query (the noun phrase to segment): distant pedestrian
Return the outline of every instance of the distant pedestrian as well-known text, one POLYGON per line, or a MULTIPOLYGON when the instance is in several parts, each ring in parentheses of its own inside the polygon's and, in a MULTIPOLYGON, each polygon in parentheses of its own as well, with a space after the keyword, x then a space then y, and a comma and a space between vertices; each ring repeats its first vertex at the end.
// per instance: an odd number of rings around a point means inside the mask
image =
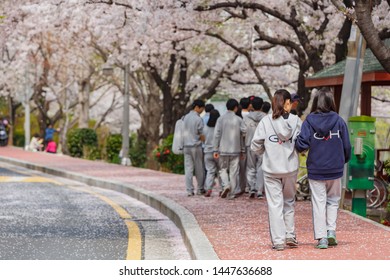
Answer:
POLYGON ((297 115, 298 113, 297 108, 302 99, 301 98, 297 93, 293 93, 291 94, 291 98, 292 104, 291 113, 297 115))
POLYGON ((7 146, 8 142, 8 134, 6 125, 2 119, 0 121, 0 146, 7 146))
POLYGON ((203 130, 205 138, 204 147, 204 160, 206 171, 205 188, 206 192, 205 196, 209 197, 211 196, 215 180, 218 176, 218 160, 214 158, 213 153, 213 142, 215 127, 217 121, 220 115, 218 110, 212 109, 209 114, 210 115, 207 123, 203 130))
POLYGON ((30 143, 28 148, 29 150, 35 152, 44 150, 43 149, 43 140, 39 135, 38 133, 35 133, 32 138, 31 137, 30 143))
POLYGON ((203 111, 205 107, 205 103, 201 100, 195 100, 192 105, 192 110, 183 118, 183 146, 185 177, 186 190, 188 196, 193 196, 194 194, 193 176, 195 171, 195 175, 197 182, 197 194, 200 195, 205 193, 204 184, 205 172, 203 156, 202 145, 204 138, 203 132, 204 124, 200 115, 203 111))
MULTIPOLYGON (((241 157, 239 163, 239 175, 237 178, 238 181, 236 190, 234 190, 235 196, 238 196, 245 193, 245 192, 249 192, 249 188, 247 180, 247 169, 246 171, 247 163, 247 157, 245 156, 246 157, 241 157)), ((251 102, 251 97, 244 97, 240 99, 239 106, 240 111, 239 116, 244 119, 249 113, 252 107, 251 102)))
POLYGON ((263 172, 261 167, 262 163, 262 155, 259 155, 250 149, 252 139, 258 125, 262 118, 267 115, 261 110, 263 103, 263 99, 259 97, 254 97, 251 103, 254 111, 251 111, 243 120, 245 127, 245 135, 246 157, 246 171, 247 183, 249 186, 249 197, 252 198, 256 197, 261 198, 263 197, 264 181, 263 176, 263 172))
POLYGON ((318 242, 316 247, 320 249, 327 249, 328 245, 333 246, 337 245, 336 234, 336 227, 337 215, 342 188, 341 181, 344 170, 344 164, 349 161, 351 154, 351 146, 347 126, 343 119, 337 114, 333 94, 329 89, 323 88, 315 95, 310 113, 302 125, 302 129, 296 143, 296 149, 300 152, 309 150, 307 160, 307 165, 309 184, 310 185, 314 228, 314 237, 318 242))
POLYGON ((250 106, 251 106, 250 102, 250 98, 248 97, 244 97, 240 99, 240 104, 239 102, 241 109, 241 114, 242 118, 243 118, 249 114, 250 110, 250 106))
POLYGON ((45 134, 44 138, 45 146, 46 147, 49 141, 49 140, 53 140, 54 138, 54 134, 55 132, 59 132, 60 130, 61 129, 56 129, 52 127, 54 126, 50 123, 45 130, 45 134))
POLYGON ((234 192, 237 187, 237 178, 239 174, 239 166, 240 156, 245 157, 245 146, 243 140, 243 126, 242 119, 238 116, 236 114, 239 105, 237 100, 233 99, 229 99, 226 104, 227 112, 218 119, 215 129, 213 142, 214 148, 214 158, 219 160, 220 175, 223 188, 221 195, 222 199, 228 196, 229 199, 234 199, 236 194, 234 192))
POLYGON ((285 245, 293 248, 298 246, 295 231, 294 212, 296 187, 295 186, 299 164, 298 159, 298 154, 294 147, 296 138, 300 131, 301 125, 301 121, 297 116, 290 114, 291 106, 291 95, 287 90, 281 89, 275 92, 272 102, 272 116, 268 115, 261 120, 255 132, 251 145, 251 149, 258 154, 263 154, 263 158, 262 167, 264 174, 265 191, 267 200, 271 238, 273 244, 273 248, 279 251, 284 250, 285 245))
POLYGON ((262 107, 261 111, 262 110, 265 114, 268 114, 271 108, 271 104, 267 101, 264 101, 262 107))
POLYGON ((54 153, 54 155, 57 151, 57 146, 56 142, 52 139, 48 139, 48 141, 45 151, 48 153, 54 153))
POLYGON ((204 123, 204 125, 206 125, 209 119, 211 110, 215 109, 214 108, 214 105, 212 104, 205 104, 205 110, 204 108, 205 113, 202 119, 203 119, 204 123))

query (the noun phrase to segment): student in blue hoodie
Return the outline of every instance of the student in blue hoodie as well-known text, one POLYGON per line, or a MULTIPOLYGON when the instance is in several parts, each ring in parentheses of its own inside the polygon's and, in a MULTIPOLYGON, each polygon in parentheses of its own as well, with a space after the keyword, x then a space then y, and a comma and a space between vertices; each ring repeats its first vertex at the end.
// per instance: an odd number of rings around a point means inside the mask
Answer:
POLYGON ((343 176, 344 164, 349 161, 351 153, 351 148, 347 126, 343 119, 336 112, 336 108, 333 94, 327 87, 319 90, 313 101, 311 112, 303 123, 301 131, 296 142, 296 147, 299 152, 303 152, 309 150, 307 160, 308 177, 311 191, 314 231, 314 237, 318 242, 316 247, 320 249, 327 249, 328 245, 333 246, 337 245, 336 234, 336 223, 338 210, 342 187, 341 180, 343 176))

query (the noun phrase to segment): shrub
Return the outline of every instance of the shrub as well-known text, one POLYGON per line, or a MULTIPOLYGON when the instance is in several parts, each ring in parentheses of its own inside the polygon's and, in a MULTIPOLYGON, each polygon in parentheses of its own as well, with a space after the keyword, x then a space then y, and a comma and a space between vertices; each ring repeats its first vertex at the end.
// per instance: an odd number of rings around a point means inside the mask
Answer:
POLYGON ((121 149, 122 143, 122 138, 120 134, 113 134, 107 137, 106 145, 106 148, 107 160, 112 163, 116 163, 118 164, 120 163, 120 159, 119 154, 121 149))
POLYGON ((146 148, 146 141, 138 141, 137 135, 136 134, 132 134, 130 138, 130 146, 129 150, 130 158, 132 162, 132 165, 136 167, 145 167, 146 161, 147 161, 146 148))
MULTIPOLYGON (((138 142, 136 134, 131 134, 129 141, 129 156, 131 160, 132 166, 139 167, 145 167, 146 158, 146 142, 138 142)), ((122 134, 111 134, 107 139, 106 148, 107 158, 109 162, 118 164, 122 161, 119 156, 122 146, 122 134)))
POLYGON ((182 155, 177 155, 173 153, 172 153, 171 149, 173 140, 173 136, 172 134, 167 137, 168 138, 163 139, 162 143, 158 146, 156 148, 153 152, 153 154, 154 158, 158 161, 165 171, 172 172, 178 174, 184 174, 184 156, 182 155))
POLYGON ((85 158, 93 160, 99 158, 100 158, 98 147, 98 143, 97 136, 96 132, 92 129, 86 128, 76 129, 70 131, 67 136, 67 144, 70 155, 73 157, 85 158))

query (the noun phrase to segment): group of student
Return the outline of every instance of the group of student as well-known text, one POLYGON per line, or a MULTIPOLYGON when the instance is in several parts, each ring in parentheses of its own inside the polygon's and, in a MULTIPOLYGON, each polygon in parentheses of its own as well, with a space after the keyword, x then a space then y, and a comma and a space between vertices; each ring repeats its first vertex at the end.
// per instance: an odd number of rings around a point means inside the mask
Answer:
POLYGON ((337 114, 333 94, 327 87, 318 91, 314 98, 310 113, 303 122, 294 112, 299 96, 290 94, 286 89, 277 90, 272 99, 272 113, 268 113, 270 106, 259 97, 252 96, 239 102, 235 99, 229 99, 226 104, 227 111, 221 116, 217 110, 207 105, 201 100, 194 100, 192 109, 183 119, 183 149, 187 196, 194 196, 193 174, 197 179, 197 194, 210 197, 216 180, 222 188, 219 194, 221 198, 233 199, 242 194, 247 190, 250 198, 266 196, 268 208, 271 241, 274 249, 282 252, 286 247, 294 248, 298 247, 294 223, 296 183, 299 165, 298 154, 308 152, 307 163, 308 177, 311 191, 314 231, 314 237, 317 241, 316 248, 323 249, 337 245, 336 234, 336 222, 342 186, 341 185, 345 163, 349 161, 351 150, 348 131, 345 121, 337 114), (203 118, 199 115, 206 109, 206 114, 203 118))

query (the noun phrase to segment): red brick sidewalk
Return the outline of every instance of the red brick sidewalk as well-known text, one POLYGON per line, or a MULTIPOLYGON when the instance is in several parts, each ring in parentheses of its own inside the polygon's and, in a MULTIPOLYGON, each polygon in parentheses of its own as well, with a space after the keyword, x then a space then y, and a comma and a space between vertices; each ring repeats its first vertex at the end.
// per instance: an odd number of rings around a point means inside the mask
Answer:
POLYGON ((337 236, 340 244, 336 247, 323 250, 314 249, 314 245, 310 201, 298 201, 296 207, 296 231, 298 240, 300 244, 299 248, 277 252, 272 250, 269 234, 266 200, 249 200, 245 195, 232 201, 219 198, 216 190, 209 199, 203 196, 187 197, 184 185, 184 176, 131 167, 128 167, 101 162, 78 159, 62 155, 54 155, 43 153, 26 152, 19 148, 7 147, 0 147, 0 163, 3 158, 13 159, 56 169, 102 179, 118 181, 136 186, 173 200, 193 213, 203 231, 211 243, 220 259, 229 260, 235 259, 240 260, 275 260, 279 259, 290 260, 382 260, 390 260, 390 229, 346 211, 340 211, 338 222, 337 236))

